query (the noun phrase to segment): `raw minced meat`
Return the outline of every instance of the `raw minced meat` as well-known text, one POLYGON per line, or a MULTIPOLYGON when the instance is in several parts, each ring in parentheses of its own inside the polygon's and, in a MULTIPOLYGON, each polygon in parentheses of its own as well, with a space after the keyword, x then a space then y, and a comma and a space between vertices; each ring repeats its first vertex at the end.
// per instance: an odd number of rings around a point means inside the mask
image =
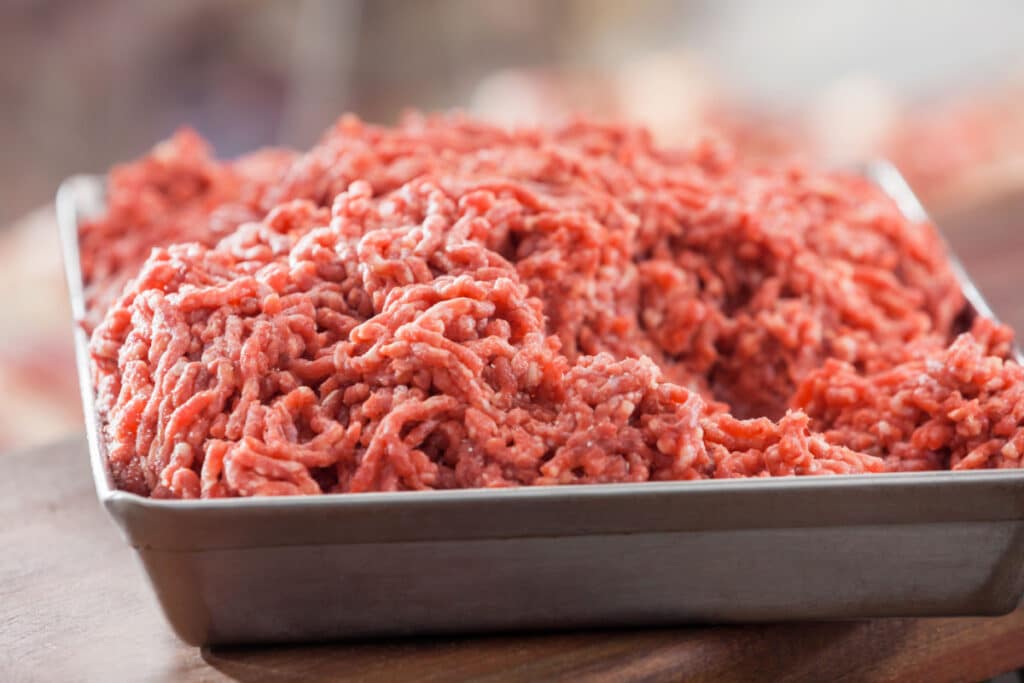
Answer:
POLYGON ((883 193, 861 177, 789 167, 751 168, 718 143, 677 150, 660 150, 643 129, 575 121, 557 128, 510 131, 459 117, 412 117, 396 128, 375 127, 346 116, 306 154, 272 150, 229 163, 213 160, 194 134, 185 133, 111 175, 109 213, 82 228, 83 269, 89 293, 94 372, 109 461, 118 487, 153 496, 198 497, 633 481, 993 466, 1016 463, 1016 426, 1006 331, 988 324, 953 341, 964 302, 934 227, 908 221, 883 193), (909 384, 931 376, 932 412, 906 413, 909 384))
POLYGON ((884 459, 888 471, 1019 467, 1024 444, 1024 367, 1004 358, 1010 353, 1010 330, 979 317, 970 333, 959 336, 948 349, 911 351, 903 362, 871 372, 859 372, 848 364, 831 359, 807 377, 791 403, 811 416, 812 428, 821 432, 827 440, 884 459))
POLYGON ((211 245, 243 222, 263 218, 260 200, 266 190, 265 184, 273 181, 294 156, 287 150, 264 150, 226 165, 211 158, 209 146, 193 131, 183 130, 136 162, 119 166, 111 171, 106 192, 107 211, 100 219, 89 222, 79 233, 81 265, 89 313, 85 322, 89 328, 98 322, 103 312, 114 300, 129 278, 135 275, 153 247, 193 241, 211 245))

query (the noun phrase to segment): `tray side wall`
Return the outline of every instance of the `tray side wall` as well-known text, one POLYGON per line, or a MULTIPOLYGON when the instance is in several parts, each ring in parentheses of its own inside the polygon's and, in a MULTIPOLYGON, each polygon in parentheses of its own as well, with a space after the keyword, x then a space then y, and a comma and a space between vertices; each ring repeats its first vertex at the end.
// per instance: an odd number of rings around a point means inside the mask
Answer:
POLYGON ((297 641, 398 635, 693 623, 751 622, 845 618, 1003 614, 1015 608, 1023 581, 1019 560, 1024 549, 1024 522, 979 523, 637 534, 418 543, 289 546, 180 553, 146 550, 140 552, 169 620, 182 639, 194 644, 297 641))

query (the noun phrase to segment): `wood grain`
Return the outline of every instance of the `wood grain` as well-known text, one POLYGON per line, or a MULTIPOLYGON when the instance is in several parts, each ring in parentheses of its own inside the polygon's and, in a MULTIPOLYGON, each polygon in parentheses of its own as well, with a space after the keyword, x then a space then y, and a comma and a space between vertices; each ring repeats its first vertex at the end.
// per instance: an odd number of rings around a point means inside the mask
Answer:
MULTIPOLYGON (((364 681, 517 680, 563 679, 601 681, 646 680, 780 680, 933 681, 980 680, 1024 665, 1024 609, 1002 618, 966 619, 882 620, 837 623, 715 627, 409 640, 250 649, 195 649, 178 642, 163 620, 131 552, 98 505, 92 487, 84 440, 77 438, 50 447, 0 456, 0 681, 267 681, 356 680, 364 681)), ((1018 329, 1024 329, 1024 298, 1019 295, 1024 278, 1024 199, 945 216, 940 222, 998 313, 1018 329)))

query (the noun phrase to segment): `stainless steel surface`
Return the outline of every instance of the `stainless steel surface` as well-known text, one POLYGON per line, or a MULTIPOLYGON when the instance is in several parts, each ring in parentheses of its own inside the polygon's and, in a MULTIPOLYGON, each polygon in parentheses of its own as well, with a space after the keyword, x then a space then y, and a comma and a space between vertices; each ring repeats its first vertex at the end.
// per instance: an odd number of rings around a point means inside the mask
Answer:
MULTIPOLYGON (((379 635, 621 625, 902 616, 1000 614, 1014 609, 1024 591, 1024 472, 1006 470, 529 488, 358 494, 319 497, 193 501, 153 500, 115 490, 103 458, 84 331, 76 326, 76 347, 94 477, 99 498, 139 555, 172 627, 185 641, 196 644, 310 640, 379 635)), ((62 186, 57 200, 73 309, 78 320, 85 313, 77 247, 77 222, 101 207, 103 186, 99 178, 75 177, 62 186)), ((911 216, 924 213, 896 170, 880 162, 865 169, 911 216)), ((992 313, 958 264, 965 295, 977 312, 992 313)))

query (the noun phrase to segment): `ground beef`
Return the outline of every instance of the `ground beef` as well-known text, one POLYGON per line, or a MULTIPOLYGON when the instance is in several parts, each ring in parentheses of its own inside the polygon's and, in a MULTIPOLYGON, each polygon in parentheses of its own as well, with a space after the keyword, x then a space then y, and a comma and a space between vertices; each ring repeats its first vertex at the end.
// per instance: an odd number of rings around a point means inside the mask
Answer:
MULTIPOLYGON (((988 379, 1016 372, 1005 331, 984 323, 949 347, 964 303, 933 226, 909 222, 872 184, 852 176, 793 168, 750 168, 717 143, 662 151, 643 129, 575 121, 559 128, 510 131, 457 117, 412 117, 396 128, 369 126, 346 116, 308 153, 269 152, 232 163, 215 162, 191 133, 111 175, 109 214, 82 228, 83 264, 96 326, 91 345, 98 400, 112 472, 119 488, 161 497, 235 496, 888 471, 924 466, 994 466, 1005 461, 971 455, 1007 416, 1013 397, 988 379), (960 414, 904 414, 905 393, 936 363, 951 374, 934 377, 934 402, 957 393, 960 414), (983 425, 973 436, 920 439, 912 432, 939 419, 983 425), (869 442, 865 435, 888 421, 894 431, 869 442)), ((1011 433, 1000 445, 1004 457, 1015 448, 1011 433)))
POLYGON ((98 323, 104 311, 116 298, 128 279, 136 274, 153 247, 193 241, 211 245, 245 221, 257 220, 266 215, 259 204, 268 184, 277 180, 295 155, 287 150, 267 149, 225 165, 211 157, 209 146, 194 131, 183 130, 138 161, 114 168, 109 175, 106 194, 107 214, 84 225, 79 234, 81 265, 89 314, 85 323, 90 329, 98 323))
POLYGON ((807 377, 793 399, 793 405, 811 417, 811 427, 830 441, 882 459, 888 471, 1019 467, 1024 448, 1024 367, 1005 359, 1010 350, 1010 331, 981 317, 970 332, 960 335, 949 348, 911 350, 906 361, 874 372, 860 372, 849 364, 831 359, 807 377))

